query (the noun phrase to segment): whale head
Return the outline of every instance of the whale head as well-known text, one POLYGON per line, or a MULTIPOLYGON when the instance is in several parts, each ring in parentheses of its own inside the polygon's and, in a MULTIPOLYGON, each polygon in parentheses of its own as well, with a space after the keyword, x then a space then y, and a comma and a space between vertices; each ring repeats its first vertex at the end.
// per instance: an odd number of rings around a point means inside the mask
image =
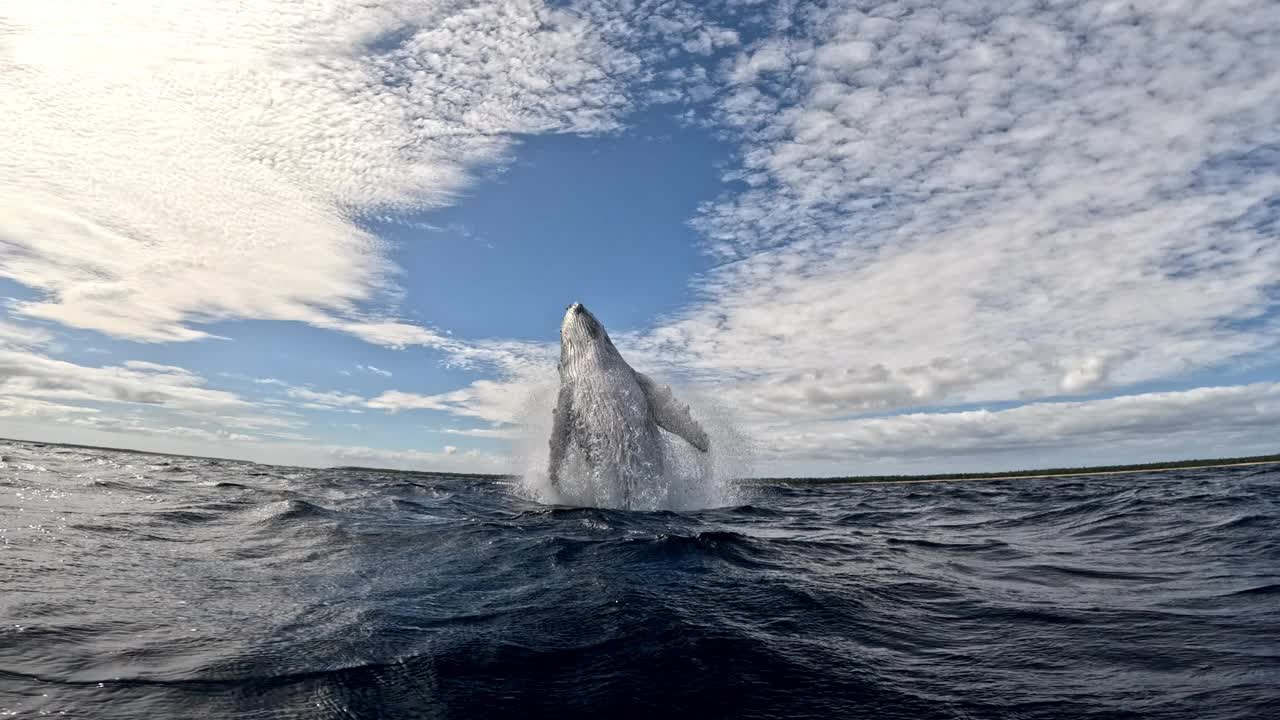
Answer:
POLYGON ((573 303, 567 309, 561 325, 561 358, 562 364, 580 359, 592 358, 601 360, 619 355, 602 323, 580 303, 573 303))

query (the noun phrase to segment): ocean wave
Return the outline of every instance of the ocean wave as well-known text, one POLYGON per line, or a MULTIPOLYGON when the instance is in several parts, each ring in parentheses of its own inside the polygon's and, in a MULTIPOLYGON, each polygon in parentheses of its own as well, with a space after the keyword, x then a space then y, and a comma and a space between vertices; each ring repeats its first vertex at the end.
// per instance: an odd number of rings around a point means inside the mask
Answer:
POLYGON ((0 712, 112 718, 433 718, 506 716, 963 718, 1256 718, 1278 705, 1274 637, 1280 634, 1280 472, 1262 468, 1199 469, 1144 476, 872 486, 761 484, 736 505, 685 512, 640 512, 538 505, 497 482, 436 474, 290 468, 12 443, 0 472, 0 712))

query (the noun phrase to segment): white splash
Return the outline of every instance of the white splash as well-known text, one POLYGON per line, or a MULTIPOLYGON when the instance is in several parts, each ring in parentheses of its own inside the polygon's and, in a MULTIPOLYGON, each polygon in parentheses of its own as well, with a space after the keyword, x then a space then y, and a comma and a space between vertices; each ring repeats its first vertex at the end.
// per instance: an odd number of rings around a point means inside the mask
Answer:
MULTIPOLYGON (((736 480, 749 475, 753 455, 751 443, 733 424, 730 411, 708 395, 686 388, 678 393, 690 404, 694 417, 710 436, 710 452, 701 453, 681 439, 662 430, 664 472, 641 487, 633 487, 628 506, 634 510, 692 510, 736 505, 744 502, 743 493, 736 480)), ((570 447, 558 487, 552 487, 548 476, 549 440, 552 428, 552 416, 559 384, 555 377, 549 377, 531 388, 520 417, 521 433, 513 444, 515 466, 521 477, 516 490, 521 496, 544 504, 609 508, 624 508, 624 491, 610 476, 592 470, 583 462, 579 448, 570 447)))

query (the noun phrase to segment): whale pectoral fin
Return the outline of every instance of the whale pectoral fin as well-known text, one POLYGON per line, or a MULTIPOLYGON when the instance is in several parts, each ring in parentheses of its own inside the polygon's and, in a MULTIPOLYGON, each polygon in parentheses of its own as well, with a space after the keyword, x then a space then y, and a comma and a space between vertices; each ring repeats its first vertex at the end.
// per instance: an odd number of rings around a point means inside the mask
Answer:
POLYGON ((570 436, 572 405, 572 394, 567 387, 562 387, 558 399, 557 405, 553 412, 553 423, 550 441, 549 479, 553 487, 559 484, 559 473, 569 446, 570 436))
POLYGON ((648 401, 658 425, 664 429, 682 438, 695 448, 705 453, 709 450, 709 437, 703 428, 692 416, 689 406, 676 399, 668 386, 661 385, 644 374, 636 372, 635 376, 648 401))

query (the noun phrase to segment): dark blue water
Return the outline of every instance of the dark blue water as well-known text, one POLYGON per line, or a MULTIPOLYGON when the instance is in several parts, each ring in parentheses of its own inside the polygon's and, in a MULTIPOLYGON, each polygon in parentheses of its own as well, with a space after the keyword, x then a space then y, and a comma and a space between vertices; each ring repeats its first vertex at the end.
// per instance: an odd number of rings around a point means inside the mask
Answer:
POLYGON ((646 513, 543 507, 520 499, 504 484, 438 475, 316 470, 0 442, 0 715, 100 718, 471 718, 475 717, 922 718, 1280 718, 1280 467, 1263 466, 1075 479, 825 487, 763 486, 740 507, 685 513, 646 513))

